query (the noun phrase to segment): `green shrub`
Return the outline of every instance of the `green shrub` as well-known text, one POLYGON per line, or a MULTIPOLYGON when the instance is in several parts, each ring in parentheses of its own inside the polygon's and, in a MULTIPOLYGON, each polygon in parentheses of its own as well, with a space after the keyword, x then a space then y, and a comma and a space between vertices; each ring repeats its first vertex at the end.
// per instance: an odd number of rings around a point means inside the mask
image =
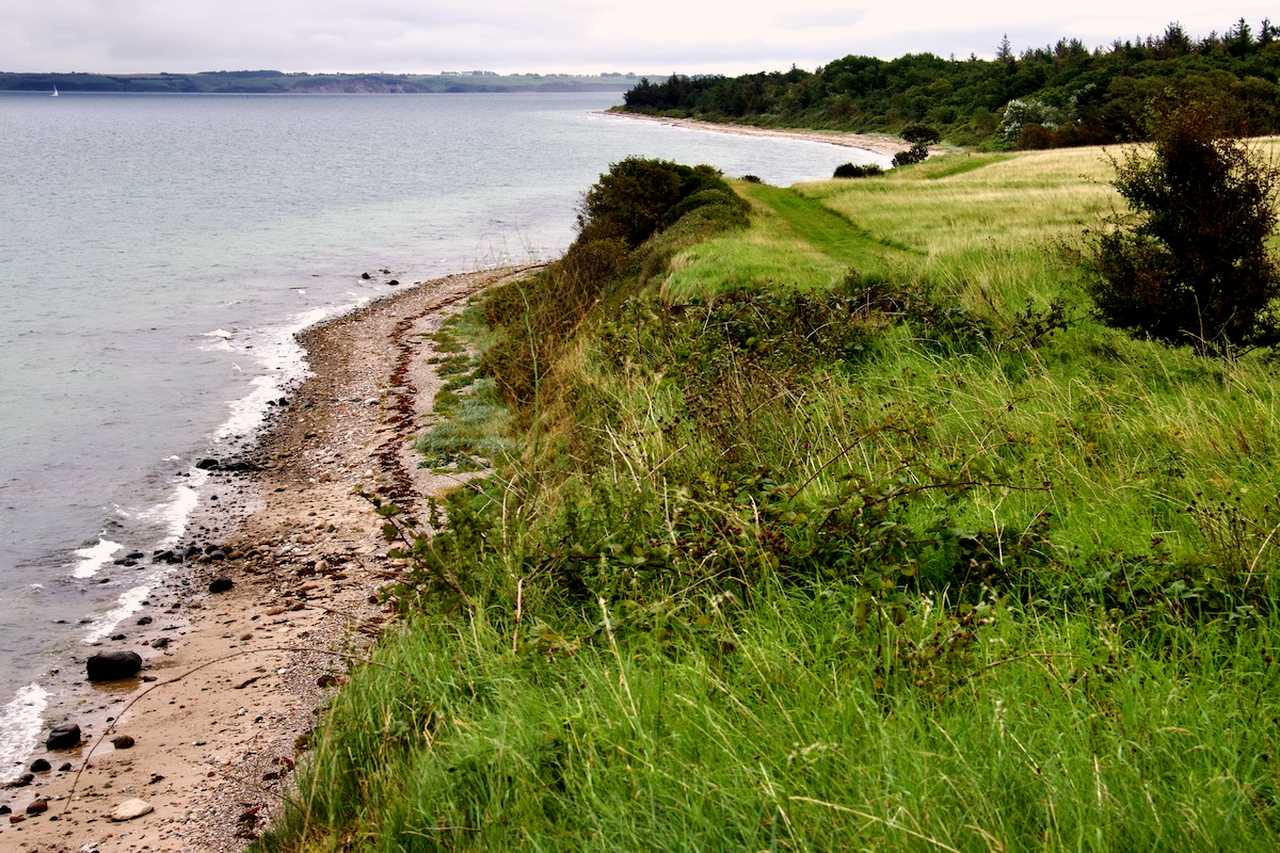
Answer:
POLYGON ((895 154, 892 160, 892 164, 895 168, 915 164, 923 161, 928 158, 929 154, 927 145, 920 143, 914 143, 909 150, 895 154))
POLYGON ((668 211, 679 202, 700 190, 727 188, 717 170, 705 165, 691 167, 669 161, 631 157, 614 164, 587 192, 578 218, 580 242, 606 238, 622 239, 631 247, 636 247, 660 228, 668 211))
POLYGON ((901 138, 910 143, 915 144, 933 145, 941 141, 941 135, 936 128, 920 123, 913 123, 905 126, 899 134, 901 138))
POLYGON ((519 410, 534 401, 540 380, 559 352, 572 342, 576 329, 591 310, 602 301, 616 298, 650 267, 661 266, 661 258, 651 258, 653 250, 637 251, 643 242, 683 221, 697 219, 696 229, 700 234, 747 224, 748 204, 709 166, 690 167, 670 162, 631 157, 615 164, 588 190, 579 219, 579 234, 562 259, 539 274, 492 290, 482 306, 487 323, 503 332, 482 357, 481 372, 496 379, 501 395, 519 410))
POLYGON ((1218 117, 1203 105, 1180 107, 1163 118, 1156 127, 1152 154, 1131 148, 1116 165, 1114 185, 1130 208, 1130 216, 1114 215, 1102 230, 1091 235, 1090 259, 1094 274, 1090 288, 1100 314, 1107 324, 1167 342, 1192 345, 1198 352, 1224 354, 1234 349, 1275 345, 1280 339, 1280 321, 1274 301, 1280 296, 1280 270, 1266 243, 1277 222, 1275 193, 1280 171, 1232 134, 1223 131, 1218 117))
POLYGON ((833 174, 833 178, 858 178, 882 175, 884 171, 882 167, 877 164, 861 164, 845 163, 836 167, 833 174))

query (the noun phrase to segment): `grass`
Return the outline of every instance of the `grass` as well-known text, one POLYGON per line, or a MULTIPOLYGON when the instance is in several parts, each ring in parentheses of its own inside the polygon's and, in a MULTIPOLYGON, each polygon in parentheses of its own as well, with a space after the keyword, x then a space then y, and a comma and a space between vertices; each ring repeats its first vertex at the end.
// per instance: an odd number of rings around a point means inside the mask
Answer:
MULTIPOLYGON (((1277 648, 1279 381, 1265 358, 1218 362, 1106 329, 1093 320, 1067 248, 1112 200, 1103 152, 1088 149, 1014 155, 955 155, 875 178, 782 188, 734 185, 753 207, 747 227, 667 238, 583 315, 512 420, 473 420, 474 436, 515 442, 494 476, 449 501, 449 528, 411 558, 396 598, 407 618, 332 703, 285 821, 258 844, 260 850, 609 849, 1273 849, 1280 840, 1277 648)), ((480 324, 474 311, 466 337, 481 351, 519 323, 480 324)), ((468 422, 462 404, 441 425, 468 422)))
POLYGON ((477 309, 472 307, 449 318, 431 337, 432 348, 441 355, 434 358, 437 374, 446 379, 434 399, 435 422, 419 437, 416 445, 423 458, 420 465, 438 472, 482 471, 511 451, 514 443, 508 436, 510 429, 510 413, 500 400, 494 379, 477 377, 478 361, 470 352, 466 340, 480 347, 490 338, 477 309))

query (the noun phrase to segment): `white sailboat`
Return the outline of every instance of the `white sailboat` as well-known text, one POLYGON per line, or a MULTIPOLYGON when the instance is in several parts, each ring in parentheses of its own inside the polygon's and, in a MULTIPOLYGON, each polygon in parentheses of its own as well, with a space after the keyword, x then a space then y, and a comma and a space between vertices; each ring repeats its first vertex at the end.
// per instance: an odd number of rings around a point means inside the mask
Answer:
POLYGON ((51 97, 58 97, 59 93, 56 84, 54 84, 53 90, 51 94, 51 97))

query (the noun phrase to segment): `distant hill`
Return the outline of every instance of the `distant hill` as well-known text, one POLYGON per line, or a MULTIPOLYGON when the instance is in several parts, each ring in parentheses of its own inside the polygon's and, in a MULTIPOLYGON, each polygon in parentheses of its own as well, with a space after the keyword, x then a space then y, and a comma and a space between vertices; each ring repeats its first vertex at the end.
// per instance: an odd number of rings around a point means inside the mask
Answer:
POLYGON ((594 75, 526 74, 501 75, 484 71, 445 71, 438 74, 339 73, 327 74, 289 73, 273 70, 244 70, 189 73, 124 74, 0 72, 0 91, 51 91, 55 85, 62 92, 317 94, 330 93, 416 93, 533 91, 554 92, 596 91, 624 91, 636 85, 641 78, 632 74, 609 73, 594 75))

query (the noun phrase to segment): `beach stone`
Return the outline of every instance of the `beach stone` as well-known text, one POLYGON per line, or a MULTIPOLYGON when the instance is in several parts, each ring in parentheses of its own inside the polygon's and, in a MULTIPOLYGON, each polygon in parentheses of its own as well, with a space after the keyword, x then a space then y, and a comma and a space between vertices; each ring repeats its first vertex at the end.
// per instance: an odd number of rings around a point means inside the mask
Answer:
POLYGON ((195 467, 200 470, 213 471, 219 470, 221 466, 218 460, 213 458, 203 458, 196 462, 195 467))
POLYGON ((69 772, 73 769, 73 765, 69 762, 65 762, 59 766, 58 771, 64 773, 69 772))
POLYGON ((145 801, 137 798, 122 801, 113 811, 110 816, 112 821, 121 822, 132 820, 148 814, 154 810, 152 805, 145 801))
POLYGON ((37 815, 42 814, 48 811, 49 805, 47 799, 37 799, 32 802, 26 807, 25 811, 27 815, 37 815))
POLYGON ((150 625, 154 621, 152 616, 141 616, 136 622, 137 625, 142 626, 150 625))
POLYGON ((371 275, 367 272, 363 272, 360 277, 363 280, 369 280, 371 279, 371 275))
POLYGON ((37 758, 30 766, 30 770, 35 773, 47 772, 52 769, 50 764, 45 758, 37 758))
POLYGON ((19 824, 25 821, 25 816, 12 814, 9 817, 9 824, 14 825, 19 824))
POLYGON ((34 780, 34 774, 28 772, 23 774, 18 778, 8 783, 5 787, 8 789, 15 789, 29 786, 34 780))
POLYGON ((386 283, 390 286, 397 286, 401 283, 396 279, 391 279, 386 283))
POLYGON ((142 658, 138 653, 131 651, 114 651, 94 654, 87 660, 87 674, 90 681, 109 681, 130 678, 138 674, 142 667, 142 658))
POLYGON ((221 593, 229 591, 234 587, 234 583, 231 578, 224 576, 220 576, 213 579, 209 584, 208 589, 210 593, 221 593))
POLYGON ((11 808, 7 805, 0 805, 0 816, 7 815, 11 813, 11 808))
POLYGON ((135 740, 132 736, 126 735, 120 735, 111 739, 112 745, 118 750, 125 750, 131 748, 135 745, 135 740))
POLYGON ((81 738, 81 730, 77 723, 70 722, 63 722, 53 727, 46 741, 46 748, 53 750, 68 749, 79 745, 81 738))

